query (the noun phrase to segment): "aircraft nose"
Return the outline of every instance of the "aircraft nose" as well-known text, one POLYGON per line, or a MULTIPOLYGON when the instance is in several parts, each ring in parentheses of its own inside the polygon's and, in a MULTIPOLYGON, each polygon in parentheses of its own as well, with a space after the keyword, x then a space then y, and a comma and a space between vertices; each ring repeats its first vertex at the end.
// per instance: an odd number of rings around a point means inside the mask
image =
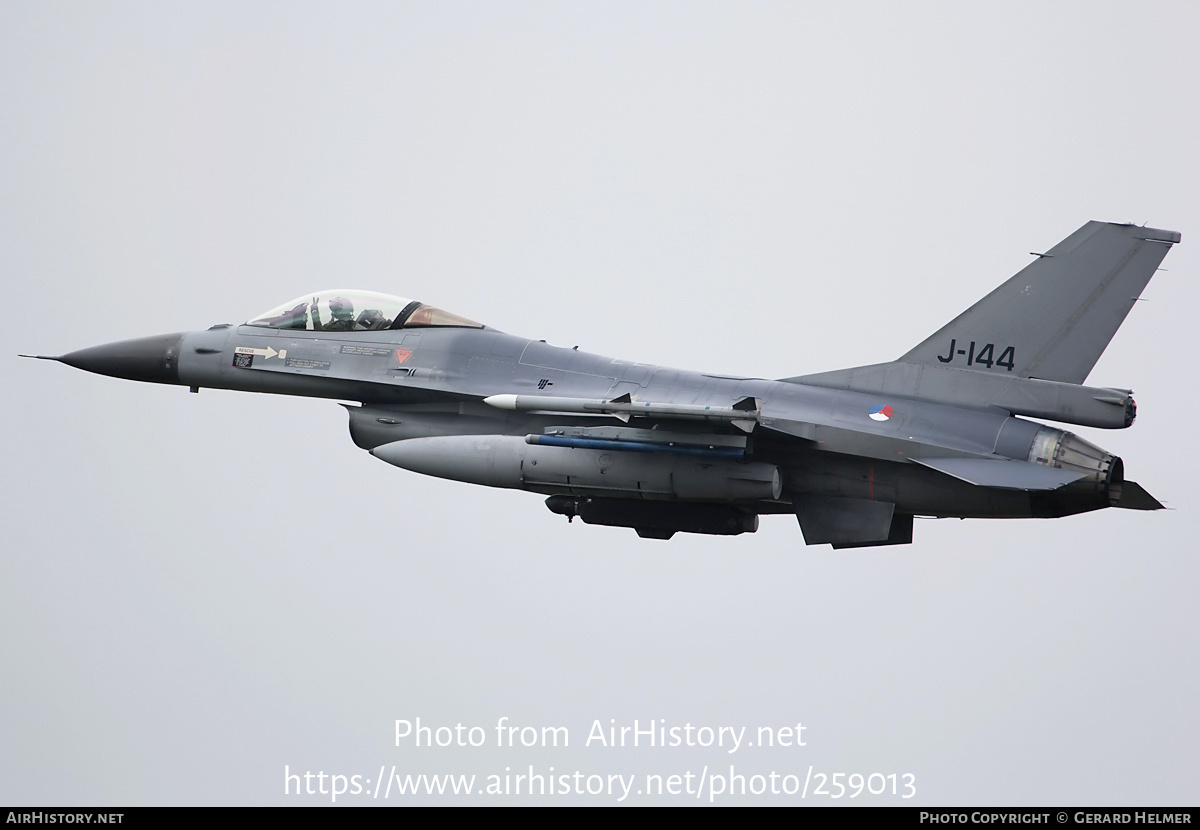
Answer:
POLYGON ((184 333, 169 334, 121 341, 83 349, 58 357, 58 361, 79 369, 104 375, 138 381, 180 384, 178 369, 179 356, 184 333))

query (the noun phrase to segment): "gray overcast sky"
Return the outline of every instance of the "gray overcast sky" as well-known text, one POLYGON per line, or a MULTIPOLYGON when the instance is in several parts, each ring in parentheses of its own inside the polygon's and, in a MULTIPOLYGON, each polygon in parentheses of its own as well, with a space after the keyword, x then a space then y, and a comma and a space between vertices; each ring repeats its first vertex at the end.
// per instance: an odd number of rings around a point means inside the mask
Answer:
MULTIPOLYGON (((284 768, 377 778, 381 765, 418 773, 687 773, 913 773, 916 798, 861 797, 855 802, 939 805, 1195 805, 1200 798, 1198 683, 1196 432, 1197 174, 1200 7, 1193 3, 581 3, 7 2, 0 6, 0 270, 12 305, 3 332, 4 554, 0 561, 0 804, 326 804, 328 797, 284 797, 284 768), (642 541, 628 530, 569 525, 531 495, 422 478, 384 465, 352 446, 335 403, 135 384, 14 357, 19 352, 54 354, 115 340, 239 321, 309 290, 345 285, 422 299, 500 329, 626 359, 773 378, 895 358, 1088 219, 1144 223, 1184 233, 1089 381, 1137 389, 1141 417, 1128 432, 1077 431, 1125 458, 1127 474, 1174 508, 1154 515, 1112 510, 1050 522, 919 521, 912 547, 848 552, 806 547, 793 518, 767 518, 755 536, 642 541), (804 748, 603 748, 583 743, 595 720, 706 726, 806 726, 804 748), (393 721, 491 727, 505 715, 515 725, 568 726, 570 748, 395 748, 393 721)), ((554 796, 533 803, 609 803, 610 796, 554 796)), ((697 803, 680 795, 638 803, 697 803)))

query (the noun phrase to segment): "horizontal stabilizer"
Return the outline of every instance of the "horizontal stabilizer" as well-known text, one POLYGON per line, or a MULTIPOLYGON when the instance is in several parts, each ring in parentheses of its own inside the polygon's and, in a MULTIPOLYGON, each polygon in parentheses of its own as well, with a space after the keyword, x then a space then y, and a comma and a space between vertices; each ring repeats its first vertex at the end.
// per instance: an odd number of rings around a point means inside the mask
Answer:
POLYGON ((1121 493, 1119 499, 1112 505, 1119 508, 1139 510, 1152 510, 1165 509, 1163 505, 1136 482, 1125 480, 1121 485, 1121 493))
POLYGON ((1016 490, 1053 490, 1084 477, 1085 473, 1021 461, 981 458, 954 458, 914 458, 915 462, 975 485, 1016 490))
POLYGON ((786 382, 910 398, 954 406, 997 407, 1015 414, 1107 429, 1130 427, 1137 413, 1131 390, 1086 386, 1029 378, 1018 378, 961 368, 902 362, 890 362, 782 379, 786 382))

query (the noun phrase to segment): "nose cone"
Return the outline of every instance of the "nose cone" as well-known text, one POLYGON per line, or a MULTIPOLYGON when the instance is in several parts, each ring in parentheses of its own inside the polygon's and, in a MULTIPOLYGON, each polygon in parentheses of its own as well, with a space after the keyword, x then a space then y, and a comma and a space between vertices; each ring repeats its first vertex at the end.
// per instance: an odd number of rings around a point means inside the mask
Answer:
POLYGON ((87 371, 114 377, 147 382, 180 384, 178 369, 179 356, 184 333, 171 334, 121 341, 79 350, 56 358, 62 363, 87 371))

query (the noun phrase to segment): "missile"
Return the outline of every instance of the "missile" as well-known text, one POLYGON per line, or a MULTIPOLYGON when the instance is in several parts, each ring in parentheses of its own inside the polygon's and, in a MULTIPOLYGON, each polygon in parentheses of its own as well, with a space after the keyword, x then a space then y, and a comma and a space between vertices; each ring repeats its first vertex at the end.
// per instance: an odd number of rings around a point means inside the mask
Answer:
POLYGON ((583 449, 610 450, 626 452, 659 453, 699 456, 703 457, 741 459, 745 457, 746 452, 744 447, 710 447, 654 442, 645 442, 622 440, 614 440, 554 435, 541 435, 531 434, 524 437, 527 444, 583 449))
POLYGON ((665 417, 719 421, 726 422, 746 432, 752 431, 759 418, 760 400, 747 397, 728 407, 697 404, 683 404, 634 401, 628 393, 612 400, 503 394, 485 398, 484 403, 500 409, 530 412, 551 412, 611 415, 625 421, 632 417, 665 417))

